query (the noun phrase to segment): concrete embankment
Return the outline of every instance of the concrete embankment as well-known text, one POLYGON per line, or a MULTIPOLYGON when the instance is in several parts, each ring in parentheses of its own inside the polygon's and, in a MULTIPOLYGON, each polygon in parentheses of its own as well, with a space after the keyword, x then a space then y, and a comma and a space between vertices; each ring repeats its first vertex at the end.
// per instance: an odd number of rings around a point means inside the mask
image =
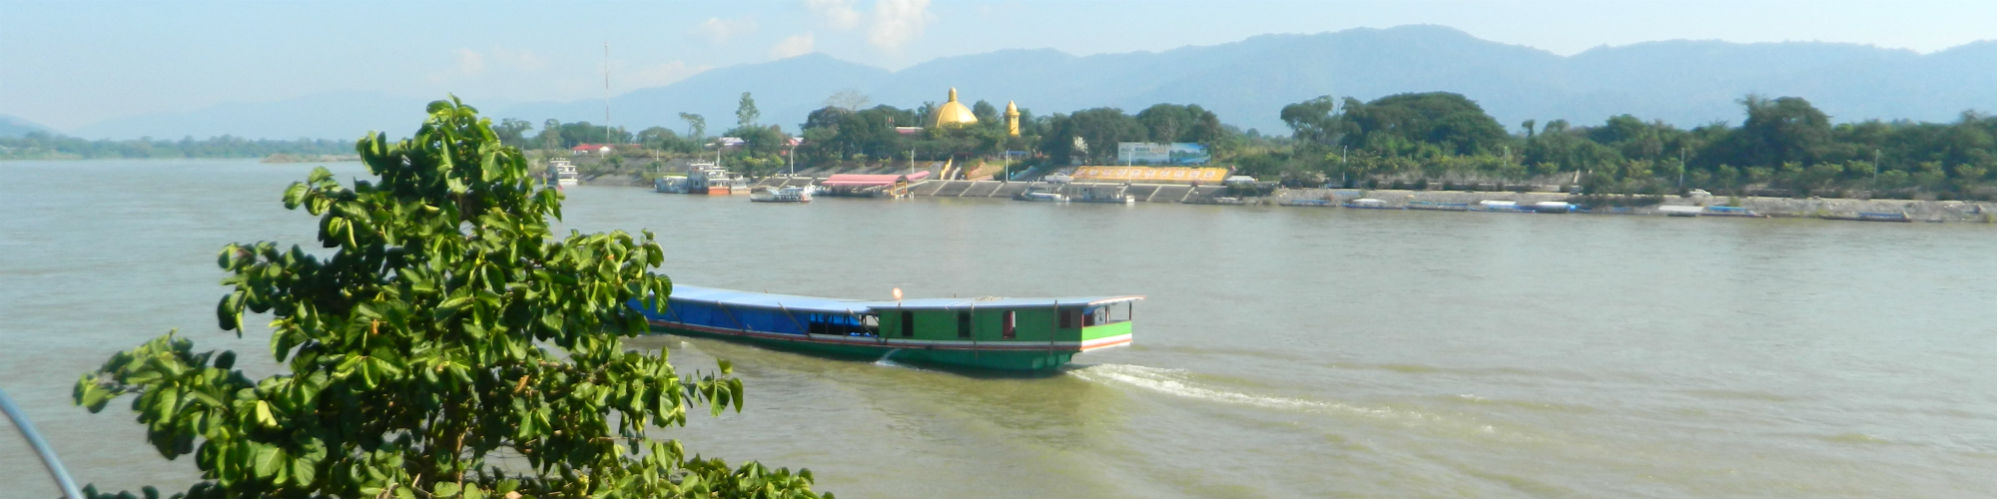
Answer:
MULTIPOLYGON (((1223 186, 1093 184, 1089 183, 1053 184, 1035 182, 965 181, 926 180, 911 184, 910 194, 920 197, 1011 198, 1032 187, 1078 199, 1091 195, 1099 199, 1118 199, 1125 195, 1140 203, 1165 203, 1288 205, 1307 200, 1324 200, 1331 206, 1361 198, 1380 199, 1390 208, 1406 207, 1414 203, 1478 205, 1481 201, 1512 201, 1523 205, 1549 201, 1577 202, 1573 195, 1554 192, 1486 192, 1342 189, 1278 189, 1269 196, 1240 199, 1221 197, 1227 193, 1223 186)), ((1764 216, 1847 218, 1857 217, 1862 213, 1901 213, 1913 222, 1995 222, 1993 201, 1938 201, 1706 196, 1671 196, 1661 196, 1657 204, 1646 204, 1648 197, 1615 198, 1615 205, 1597 208, 1601 211, 1641 215, 1663 215, 1660 206, 1738 206, 1764 216), (1639 204, 1643 206, 1619 207, 1623 204, 1639 204)), ((818 179, 773 177, 760 180, 756 185, 780 187, 812 185, 818 179)))
MULTIPOLYGON (((1776 217, 1807 217, 1852 218, 1864 213, 1901 213, 1913 221, 1938 222, 1994 222, 1994 202, 1980 201, 1861 200, 1857 199, 1750 197, 1713 196, 1709 195, 1684 196, 1661 196, 1657 204, 1629 207, 1629 213, 1637 215, 1661 215, 1660 206, 1739 206, 1761 215, 1776 217)), ((1458 204, 1476 205, 1482 201, 1511 201, 1522 204, 1550 201, 1575 201, 1571 195, 1551 192, 1482 192, 1333 189, 1282 189, 1269 198, 1274 204, 1287 204, 1297 200, 1327 200, 1338 203, 1361 198, 1381 199, 1390 207, 1408 206, 1412 203, 1458 204)), ((1646 198, 1635 196, 1630 198, 1609 198, 1619 200, 1641 200, 1646 198)), ((1609 210, 1620 210, 1616 205, 1609 210)))

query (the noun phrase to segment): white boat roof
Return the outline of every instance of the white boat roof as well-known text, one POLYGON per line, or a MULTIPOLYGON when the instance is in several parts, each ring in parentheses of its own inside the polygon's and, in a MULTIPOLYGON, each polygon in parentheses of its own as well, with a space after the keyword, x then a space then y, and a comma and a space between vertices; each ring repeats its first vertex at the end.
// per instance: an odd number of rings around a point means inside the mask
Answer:
POLYGON ((966 298, 926 298, 901 300, 856 300, 744 291, 688 285, 674 284, 670 299, 703 302, 717 302, 733 306, 824 313, 861 313, 869 311, 959 309, 971 309, 996 307, 1011 308, 1045 307, 1082 307, 1143 300, 1143 295, 1036 298, 1014 298, 992 297, 966 298))

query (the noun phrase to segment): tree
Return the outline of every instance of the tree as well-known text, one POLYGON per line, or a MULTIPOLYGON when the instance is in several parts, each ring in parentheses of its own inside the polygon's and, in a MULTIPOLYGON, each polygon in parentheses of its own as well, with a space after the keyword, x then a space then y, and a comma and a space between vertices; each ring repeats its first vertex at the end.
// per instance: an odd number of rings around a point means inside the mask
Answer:
POLYGON ((532 123, 524 120, 509 118, 504 120, 494 130, 501 143, 510 147, 523 148, 527 147, 524 134, 533 127, 532 123))
POLYGON ((428 118, 412 139, 390 144, 380 133, 360 141, 356 148, 377 179, 343 186, 323 167, 284 191, 283 204, 318 217, 318 242, 332 253, 324 257, 269 242, 225 245, 217 259, 232 290, 217 303, 219 326, 243 334, 246 313, 271 314, 271 348, 284 373, 253 381, 234 366, 235 352, 193 352, 192 342, 172 332, 114 357, 78 381, 73 398, 96 413, 115 397, 131 394, 150 443, 166 458, 192 454, 203 480, 186 490, 193 497, 380 497, 621 496, 625 497, 810 496, 810 473, 766 469, 753 462, 738 468, 688 454, 677 441, 650 441, 644 430, 684 424, 688 408, 706 404, 712 414, 742 406, 743 389, 723 361, 719 374, 686 379, 657 352, 625 352, 618 339, 645 331, 645 320, 633 303, 671 293, 669 278, 647 271, 665 259, 651 232, 549 236, 550 217, 560 218, 561 193, 538 187, 520 150, 499 144, 487 120, 455 99, 431 103, 428 118), (520 457, 526 467, 506 471, 487 459, 503 451, 520 457))
POLYGON ((690 125, 688 134, 691 139, 698 141, 704 137, 705 129, 705 120, 702 115, 682 112, 678 116, 690 125))
POLYGON ((1338 134, 1338 117, 1333 113, 1334 103, 1331 96, 1322 96, 1309 100, 1288 105, 1281 109, 1280 117, 1293 131, 1293 138, 1304 144, 1323 145, 1336 139, 1338 134))
POLYGON ((742 92, 736 114, 738 121, 738 127, 748 127, 756 124, 759 117, 759 112, 753 99, 750 92, 742 92))
POLYGON ((637 136, 638 142, 644 146, 664 150, 671 150, 676 149, 675 144, 681 140, 676 133, 667 128, 655 126, 640 131, 637 136))
POLYGON ((1367 147, 1386 155, 1403 155, 1413 151, 1412 145, 1419 143, 1435 144, 1452 154, 1467 155, 1497 151, 1508 139, 1504 128, 1475 103, 1459 94, 1444 92, 1393 94, 1362 105, 1351 100, 1341 106, 1340 122, 1344 129, 1343 144, 1358 148, 1367 147))
POLYGON ((561 134, 561 124, 559 120, 551 118, 545 121, 543 130, 539 135, 541 143, 544 149, 549 150, 559 149, 562 145, 561 134))
POLYGON ((1079 111, 1068 116, 1068 121, 1076 137, 1080 137, 1087 146, 1087 160, 1105 162, 1113 159, 1118 150, 1118 142, 1137 141, 1142 140, 1146 132, 1137 120, 1116 108, 1094 108, 1079 111))

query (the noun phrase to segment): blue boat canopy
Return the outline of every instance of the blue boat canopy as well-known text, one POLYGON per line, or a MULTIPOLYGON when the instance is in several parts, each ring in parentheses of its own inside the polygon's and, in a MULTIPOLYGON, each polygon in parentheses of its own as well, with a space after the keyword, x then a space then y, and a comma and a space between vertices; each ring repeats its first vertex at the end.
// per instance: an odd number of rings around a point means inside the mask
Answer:
POLYGON ((862 312, 871 307, 870 302, 807 296, 764 293, 685 285, 675 283, 669 297, 672 300, 683 300, 703 302, 718 302, 731 306, 789 310, 790 311, 845 314, 862 312))
POLYGON ((670 300, 718 303, 733 307, 746 307, 814 313, 854 314, 873 310, 916 309, 968 309, 975 308, 1084 307, 1143 300, 1141 295, 1044 298, 1005 298, 991 297, 969 298, 927 298, 898 301, 890 300, 858 300, 753 292, 675 284, 670 296, 670 300))

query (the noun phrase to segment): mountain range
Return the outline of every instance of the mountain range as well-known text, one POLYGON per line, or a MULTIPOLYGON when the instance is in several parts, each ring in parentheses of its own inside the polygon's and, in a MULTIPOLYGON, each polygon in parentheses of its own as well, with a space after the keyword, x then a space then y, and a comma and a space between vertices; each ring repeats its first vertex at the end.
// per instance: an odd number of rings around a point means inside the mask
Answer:
MULTIPOLYGON (((1864 45, 1818 42, 1744 43, 1675 40, 1596 48, 1570 56, 1484 40, 1444 26, 1405 26, 1303 35, 1266 35, 1226 44, 1147 52, 1076 56, 1053 50, 1010 50, 937 59, 895 71, 843 61, 820 54, 710 70, 666 86, 633 90, 610 99, 613 123, 634 131, 656 125, 686 131, 679 112, 704 114, 711 135, 733 127, 739 94, 751 91, 764 122, 795 131, 806 115, 843 90, 857 91, 875 104, 914 109, 926 102, 943 103, 947 89, 955 87, 968 106, 981 99, 1001 108, 1010 99, 1035 116, 1109 106, 1133 113, 1157 103, 1198 104, 1216 113, 1224 123, 1267 133, 1287 133, 1278 113, 1283 106, 1322 95, 1369 100, 1396 93, 1446 91, 1466 95, 1511 130, 1524 120, 1567 120, 1573 125, 1596 124, 1622 113, 1685 127, 1744 119, 1739 100, 1748 94, 1803 97, 1838 122, 1881 120, 1953 121, 1964 111, 1996 112, 1996 43, 1989 39, 1927 54, 1864 45)), ((373 93, 322 94, 279 102, 223 104, 192 112, 129 117, 86 126, 73 134, 89 138, 173 137, 230 134, 249 138, 348 138, 374 128, 402 135, 414 131, 414 114, 428 98, 405 98, 373 93)), ((489 116, 529 120, 603 121, 605 102, 597 97, 566 101, 476 104, 489 116)))

